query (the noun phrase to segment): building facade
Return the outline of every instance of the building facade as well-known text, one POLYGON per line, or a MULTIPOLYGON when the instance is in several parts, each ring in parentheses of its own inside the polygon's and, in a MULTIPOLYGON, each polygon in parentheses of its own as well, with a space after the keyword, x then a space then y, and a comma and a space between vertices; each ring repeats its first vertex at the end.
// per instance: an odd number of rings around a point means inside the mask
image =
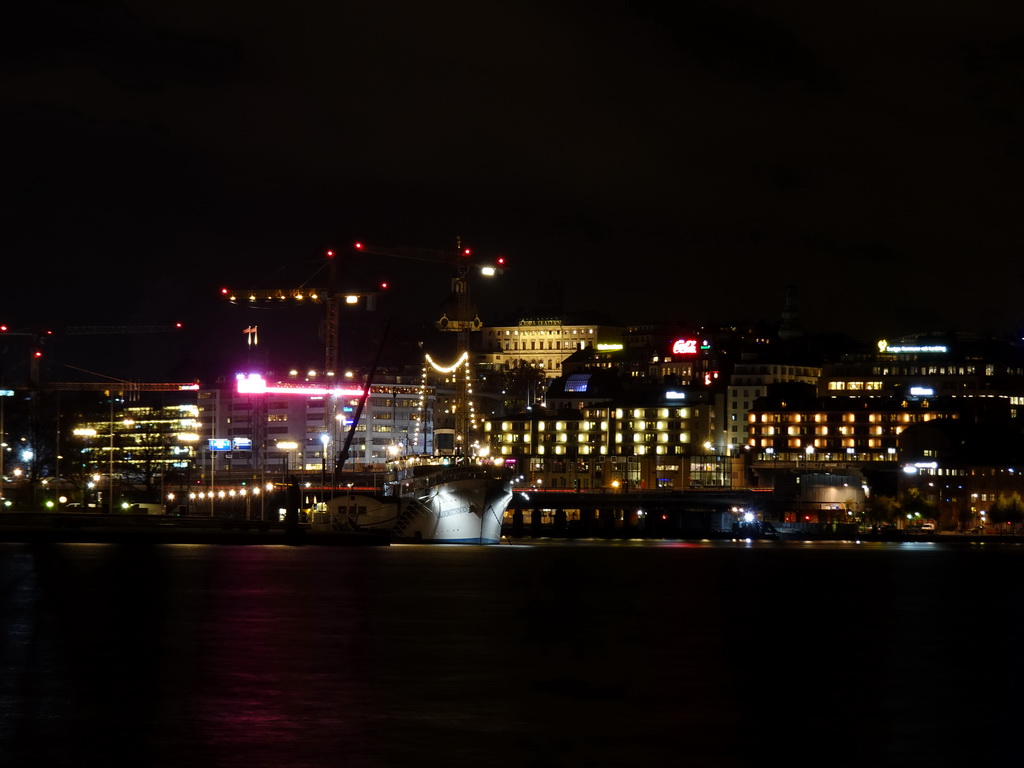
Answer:
POLYGON ((574 352, 581 349, 621 348, 624 328, 597 324, 570 324, 559 318, 523 318, 515 325, 486 327, 482 329, 481 346, 477 361, 482 371, 496 371, 524 365, 542 370, 547 378, 557 378, 562 373, 562 362, 574 352))

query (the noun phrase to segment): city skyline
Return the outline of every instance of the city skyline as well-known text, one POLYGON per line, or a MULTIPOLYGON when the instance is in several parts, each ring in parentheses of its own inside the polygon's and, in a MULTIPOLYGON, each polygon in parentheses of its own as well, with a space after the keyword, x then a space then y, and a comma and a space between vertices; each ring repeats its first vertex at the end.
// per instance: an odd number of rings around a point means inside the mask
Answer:
POLYGON ((0 321, 15 326, 182 323, 218 351, 227 349, 252 320, 220 302, 219 288, 314 277, 329 247, 340 253, 347 274, 389 278, 403 317, 430 324, 451 277, 438 269, 356 262, 352 242, 453 250, 458 239, 481 254, 506 256, 510 264, 498 285, 474 285, 485 323, 496 324, 520 307, 528 314, 544 283, 561 283, 567 310, 599 310, 628 322, 713 323, 778 319, 787 285, 796 285, 808 332, 844 332, 864 341, 928 330, 1016 332, 1021 236, 1013 215, 1021 207, 1018 79, 1024 67, 1008 13, 976 8, 861 5, 856 16, 776 4, 750 9, 709 0, 684 5, 657 2, 517 4, 499 10, 461 3, 441 9, 405 4, 353 9, 321 4, 308 13, 235 5, 167 11, 107 5, 43 3, 24 10, 24 33, 14 47, 9 114, 13 136, 8 183, 8 263, 0 321))

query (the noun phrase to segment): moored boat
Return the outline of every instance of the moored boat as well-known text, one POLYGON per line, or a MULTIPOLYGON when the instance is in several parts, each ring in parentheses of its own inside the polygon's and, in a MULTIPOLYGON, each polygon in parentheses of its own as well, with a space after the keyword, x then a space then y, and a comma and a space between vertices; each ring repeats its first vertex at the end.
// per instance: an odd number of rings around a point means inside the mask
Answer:
POLYGON ((345 492, 326 502, 326 512, 315 524, 318 529, 388 532, 394 542, 494 544, 500 542, 502 520, 512 496, 510 472, 500 466, 485 462, 434 457, 426 459, 412 459, 398 463, 381 486, 363 484, 358 476, 352 475, 345 492))

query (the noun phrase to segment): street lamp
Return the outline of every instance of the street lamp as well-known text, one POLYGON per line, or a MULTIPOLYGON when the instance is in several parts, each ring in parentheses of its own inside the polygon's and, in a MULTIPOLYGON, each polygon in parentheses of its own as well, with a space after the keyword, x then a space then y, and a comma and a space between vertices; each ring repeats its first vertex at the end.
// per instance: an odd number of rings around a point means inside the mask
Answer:
POLYGON ((298 443, 293 441, 282 441, 276 443, 275 447, 282 452, 283 458, 283 481, 287 483, 287 477, 289 469, 289 452, 296 450, 298 447, 298 443))
POLYGON ((326 473, 328 446, 330 439, 330 435, 327 433, 321 433, 320 438, 322 445, 321 457, 322 463, 321 502, 326 505, 326 473))

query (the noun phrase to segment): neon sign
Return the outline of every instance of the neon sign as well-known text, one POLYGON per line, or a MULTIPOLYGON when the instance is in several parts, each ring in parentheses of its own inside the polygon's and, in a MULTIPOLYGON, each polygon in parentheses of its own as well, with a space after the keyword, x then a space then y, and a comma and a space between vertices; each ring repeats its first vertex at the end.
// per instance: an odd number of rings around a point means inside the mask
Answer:
POLYGON ((683 355, 697 354, 698 351, 696 339, 677 339, 672 346, 672 353, 683 355))
POLYGON ((328 395, 344 397, 358 397, 363 395, 363 390, 359 388, 351 388, 296 385, 269 385, 265 379, 259 374, 236 374, 237 392, 241 394, 265 394, 328 395))
POLYGON ((897 354, 904 353, 944 353, 948 352, 948 347, 944 345, 891 345, 885 340, 878 341, 878 348, 881 353, 897 354))

